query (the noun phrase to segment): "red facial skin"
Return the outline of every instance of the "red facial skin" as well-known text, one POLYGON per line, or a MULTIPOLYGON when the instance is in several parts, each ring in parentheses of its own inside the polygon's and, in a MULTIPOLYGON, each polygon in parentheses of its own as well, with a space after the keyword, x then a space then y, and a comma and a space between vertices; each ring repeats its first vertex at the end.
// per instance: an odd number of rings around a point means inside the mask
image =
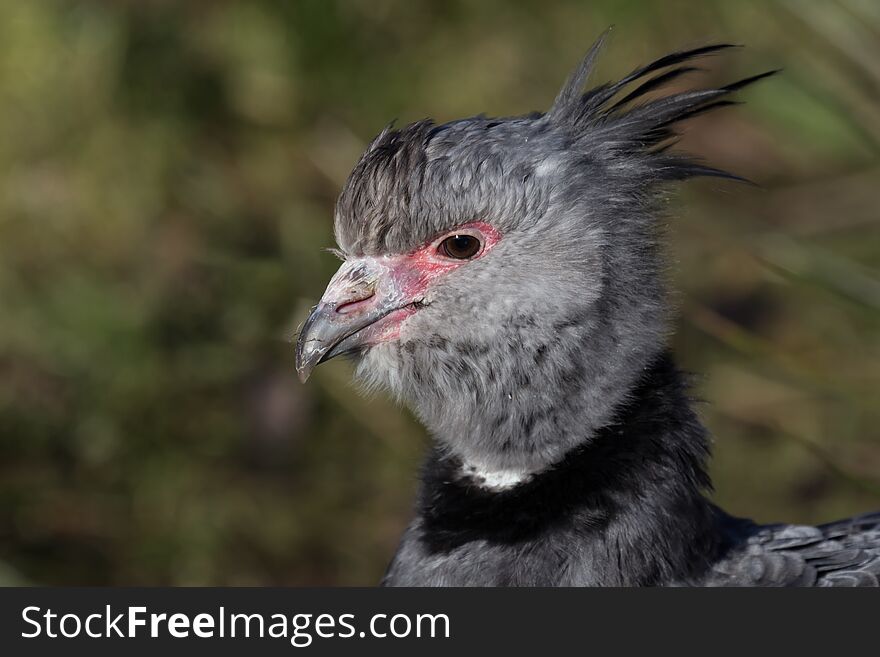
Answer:
MULTIPOLYGON (((401 298, 412 304, 423 300, 429 287, 435 280, 456 269, 482 257, 492 250, 501 238, 500 232, 488 223, 481 221, 474 221, 458 227, 435 238, 416 249, 406 254, 382 257, 386 271, 385 275, 390 277, 401 298), (439 249, 443 241, 453 235, 471 235, 477 238, 481 245, 480 250, 472 257, 465 259, 452 258, 442 254, 439 249)), ((375 344, 398 339, 405 319, 418 312, 418 305, 408 305, 389 314, 370 327, 369 344, 375 344)), ((353 305, 370 302, 366 300, 357 302, 353 305)))
POLYGON ((439 279, 456 269, 489 253, 501 239, 501 233, 485 221, 473 221, 440 235, 408 253, 391 255, 348 257, 330 280, 319 304, 313 308, 297 341, 296 362, 300 378, 304 381, 318 363, 340 355, 361 352, 367 347, 400 338, 407 319, 432 302, 431 287, 439 279), (443 242, 455 235, 468 235, 474 239, 443 242))
POLYGON ((415 299, 422 297, 433 280, 472 261, 479 259, 494 248, 500 238, 500 233, 488 223, 476 221, 463 225, 434 239, 408 254, 395 257, 400 259, 391 266, 391 275, 397 281, 401 290, 408 298, 415 299), (463 234, 475 236, 481 243, 481 249, 469 259, 456 259, 444 255, 438 250, 443 241, 449 237, 463 234))

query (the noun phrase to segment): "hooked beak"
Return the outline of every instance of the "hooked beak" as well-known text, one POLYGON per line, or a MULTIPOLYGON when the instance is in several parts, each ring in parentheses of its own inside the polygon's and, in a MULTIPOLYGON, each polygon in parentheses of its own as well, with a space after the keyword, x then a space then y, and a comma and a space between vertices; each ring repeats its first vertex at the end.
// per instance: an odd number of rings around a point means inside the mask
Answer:
POLYGON ((319 304, 314 308, 301 329, 297 342, 295 364, 300 380, 304 383, 317 365, 340 355, 358 352, 373 344, 395 337, 394 331, 405 317, 415 311, 420 301, 410 299, 401 291, 391 266, 380 258, 365 257, 345 262, 331 280, 319 304))

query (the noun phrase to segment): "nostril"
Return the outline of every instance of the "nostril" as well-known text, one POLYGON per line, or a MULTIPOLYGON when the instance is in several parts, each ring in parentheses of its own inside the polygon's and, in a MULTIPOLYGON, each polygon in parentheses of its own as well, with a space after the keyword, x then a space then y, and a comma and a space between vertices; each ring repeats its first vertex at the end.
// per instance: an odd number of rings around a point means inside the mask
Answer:
POLYGON ((336 309, 336 313, 345 314, 355 312, 369 305, 375 294, 371 292, 369 295, 350 301, 340 304, 336 309))

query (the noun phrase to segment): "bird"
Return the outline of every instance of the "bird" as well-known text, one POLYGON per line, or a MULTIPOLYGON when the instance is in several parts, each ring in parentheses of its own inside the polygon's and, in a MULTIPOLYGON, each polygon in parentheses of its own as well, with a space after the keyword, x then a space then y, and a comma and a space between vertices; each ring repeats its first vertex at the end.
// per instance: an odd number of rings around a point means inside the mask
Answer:
POLYGON ((689 375, 678 368, 668 342, 674 319, 664 274, 663 235, 669 185, 698 176, 745 180, 673 148, 682 121, 733 103, 734 93, 776 72, 769 71, 723 86, 669 92, 668 85, 695 70, 694 61, 736 47, 723 43, 672 52, 614 81, 585 89, 608 32, 594 43, 546 111, 497 119, 482 115, 441 123, 426 119, 398 128, 388 125, 368 145, 341 190, 334 213, 334 234, 343 263, 300 329, 294 364, 303 383, 318 364, 344 354, 356 361, 355 378, 367 389, 383 389, 412 410, 431 436, 412 518, 380 584, 384 586, 876 586, 880 577, 880 511, 820 526, 763 525, 728 514, 711 501, 709 433, 695 413, 689 375))

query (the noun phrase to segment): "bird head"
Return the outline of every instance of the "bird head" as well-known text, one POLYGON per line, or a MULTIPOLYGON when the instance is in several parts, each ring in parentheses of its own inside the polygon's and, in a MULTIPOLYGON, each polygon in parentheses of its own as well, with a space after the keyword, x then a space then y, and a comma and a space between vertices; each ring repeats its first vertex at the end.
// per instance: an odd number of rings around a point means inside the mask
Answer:
POLYGON ((295 364, 303 381, 319 363, 345 353, 358 357, 357 376, 366 383, 387 388, 416 412, 444 448, 476 472, 531 473, 549 465, 605 424, 643 370, 664 346, 667 324, 658 216, 665 182, 700 176, 736 177, 668 150, 676 122, 729 102, 725 97, 761 75, 725 87, 687 91, 647 100, 645 94, 695 69, 684 63, 730 46, 712 46, 670 54, 614 82, 582 91, 604 39, 600 38, 565 84, 548 112, 509 118, 474 117, 438 125, 427 119, 399 129, 386 128, 371 142, 350 175, 335 208, 335 236, 344 262, 300 331, 295 364))

